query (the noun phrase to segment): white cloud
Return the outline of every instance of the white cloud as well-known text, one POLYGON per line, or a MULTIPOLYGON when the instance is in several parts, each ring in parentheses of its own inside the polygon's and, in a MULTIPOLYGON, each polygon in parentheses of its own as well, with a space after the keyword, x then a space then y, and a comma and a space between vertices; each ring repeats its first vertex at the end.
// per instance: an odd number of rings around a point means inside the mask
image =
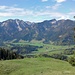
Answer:
POLYGON ((31 10, 27 10, 22 8, 12 7, 4 6, 0 6, 0 17, 3 17, 1 16, 5 17, 8 16, 6 17, 11 16, 19 16, 32 15, 33 13, 33 11, 31 10))
POLYGON ((51 6, 46 6, 47 9, 48 7, 48 9, 53 7, 51 6))
POLYGON ((63 19, 70 19, 69 15, 62 15, 62 16, 58 18, 58 20, 63 19))
POLYGON ((71 18, 75 20, 73 17, 75 16, 75 11, 71 11, 73 12, 69 12, 68 14, 70 17, 71 18))
POLYGON ((62 4, 56 3, 55 5, 51 6, 46 6, 47 9, 57 10, 61 5, 62 4))
POLYGON ((52 6, 52 9, 56 10, 57 9, 58 9, 61 4, 54 4, 56 5, 52 6))
MULTIPOLYGON (((46 18, 47 16, 47 18, 51 17, 49 18, 63 19, 69 19, 69 17, 75 15, 75 12, 63 13, 58 12, 50 10, 40 10, 40 8, 38 12, 38 10, 34 11, 36 10, 31 10, 22 8, 14 7, 15 6, 11 7, 5 6, 0 6, 0 18, 3 17, 1 18, 6 17, 15 17, 13 18, 18 17, 16 18, 20 17, 24 17, 27 16, 28 17, 29 15, 29 18, 36 17, 37 21, 39 16, 40 18, 44 19, 42 17, 46 18)), ((54 6, 47 6, 47 8, 51 8, 56 9, 61 5, 59 4, 58 6, 57 4, 54 6), (55 6, 56 6, 56 7, 55 8, 55 6)), ((34 20, 35 20, 35 19, 34 18, 34 20)))
POLYGON ((13 16, 13 14, 11 13, 5 13, 7 12, 3 13, 0 12, 0 17, 2 17, 13 16))
POLYGON ((54 0, 58 3, 65 2, 67 0, 54 0))
POLYGON ((69 19, 70 16, 67 14, 60 13, 58 12, 46 11, 41 11, 43 12, 38 12, 34 13, 37 15, 35 16, 40 16, 40 17, 44 16, 45 17, 46 16, 47 17, 59 19, 69 19))
POLYGON ((47 2, 49 0, 42 0, 42 2, 47 2))
POLYGON ((0 6, 0 10, 3 9, 7 8, 5 7, 7 6, 0 6))
POLYGON ((75 15, 75 12, 70 12, 69 15, 75 15))

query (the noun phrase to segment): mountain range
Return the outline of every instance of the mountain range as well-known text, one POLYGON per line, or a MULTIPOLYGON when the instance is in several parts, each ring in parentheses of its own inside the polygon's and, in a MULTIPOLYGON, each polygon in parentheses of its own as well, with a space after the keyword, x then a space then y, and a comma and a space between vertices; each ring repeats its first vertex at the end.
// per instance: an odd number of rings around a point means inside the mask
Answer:
POLYGON ((14 43, 15 42, 19 42, 21 40, 29 41, 29 42, 33 40, 43 41, 41 42, 46 43, 51 43, 53 42, 55 44, 74 44, 74 40, 73 36, 74 38, 74 33, 75 21, 69 19, 65 20, 64 19, 60 20, 53 19, 51 20, 46 20, 42 22, 35 23, 35 22, 24 21, 22 20, 16 19, 12 20, 14 19, 8 19, 8 20, 1 22, 0 23, 0 44, 1 46, 4 42, 8 41, 8 42, 13 40, 15 39, 14 43))

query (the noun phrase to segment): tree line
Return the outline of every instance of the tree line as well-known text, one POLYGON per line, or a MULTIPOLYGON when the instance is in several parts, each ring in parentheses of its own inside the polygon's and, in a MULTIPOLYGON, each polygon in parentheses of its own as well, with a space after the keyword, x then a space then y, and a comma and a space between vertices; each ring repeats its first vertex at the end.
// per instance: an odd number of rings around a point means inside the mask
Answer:
POLYGON ((9 50, 3 49, 5 48, 0 48, 0 60, 6 60, 15 59, 19 59, 24 57, 20 55, 19 55, 15 52, 9 50))

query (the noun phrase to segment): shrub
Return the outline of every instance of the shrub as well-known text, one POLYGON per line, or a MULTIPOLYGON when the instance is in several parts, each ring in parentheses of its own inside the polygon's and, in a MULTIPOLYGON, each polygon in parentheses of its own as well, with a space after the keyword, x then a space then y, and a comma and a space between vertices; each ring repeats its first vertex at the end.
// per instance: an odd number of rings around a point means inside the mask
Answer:
POLYGON ((69 58, 68 62, 73 66, 75 66, 75 56, 73 56, 69 58))

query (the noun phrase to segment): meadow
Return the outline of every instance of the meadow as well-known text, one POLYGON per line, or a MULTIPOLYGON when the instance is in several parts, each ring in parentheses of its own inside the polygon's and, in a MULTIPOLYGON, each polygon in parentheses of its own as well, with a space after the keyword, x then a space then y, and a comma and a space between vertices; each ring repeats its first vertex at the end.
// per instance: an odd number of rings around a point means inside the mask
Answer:
POLYGON ((37 57, 39 58, 28 58, 22 59, 10 60, 0 61, 0 75, 75 75, 75 67, 72 67, 68 62, 55 59, 49 58, 40 57, 42 58, 37 57))
MULTIPOLYGON (((16 46, 23 47, 27 45, 36 46, 38 46, 38 50, 37 51, 33 51, 30 53, 29 54, 33 55, 37 55, 46 53, 46 54, 50 55, 54 54, 59 53, 59 54, 64 52, 65 48, 66 49, 74 48, 74 45, 60 45, 46 44, 42 43, 42 41, 36 41, 34 40, 30 42, 25 42, 27 41, 23 42, 13 43, 7 44, 7 48, 8 46, 9 48, 13 46, 16 46), (40 47, 42 48, 39 48, 40 47)), ((24 49, 23 48, 23 50, 24 50, 24 49)))

